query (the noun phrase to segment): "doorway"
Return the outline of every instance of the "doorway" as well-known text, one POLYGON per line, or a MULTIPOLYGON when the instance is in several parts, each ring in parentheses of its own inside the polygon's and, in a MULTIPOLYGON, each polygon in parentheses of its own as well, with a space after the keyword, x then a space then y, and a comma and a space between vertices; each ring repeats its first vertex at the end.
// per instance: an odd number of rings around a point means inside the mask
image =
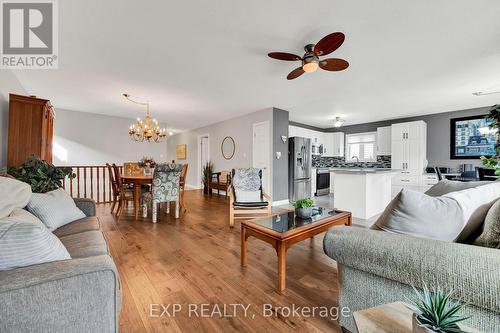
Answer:
POLYGON ((264 122, 258 123, 253 124, 253 167, 257 168, 262 170, 262 182, 264 190, 271 195, 270 180, 270 132, 269 121, 264 122))
POLYGON ((210 145, 209 134, 204 134, 206 135, 202 135, 198 136, 198 184, 199 188, 203 188, 203 180, 202 176, 203 172, 203 168, 206 163, 210 161, 210 155, 209 157, 210 149, 210 145))

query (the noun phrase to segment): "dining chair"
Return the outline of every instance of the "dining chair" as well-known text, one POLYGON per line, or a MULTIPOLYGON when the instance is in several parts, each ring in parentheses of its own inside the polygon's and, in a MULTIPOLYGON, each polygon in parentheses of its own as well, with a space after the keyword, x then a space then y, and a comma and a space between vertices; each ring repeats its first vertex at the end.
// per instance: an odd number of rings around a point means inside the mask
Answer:
POLYGON ((181 200, 180 202, 180 180, 182 168, 182 165, 178 164, 157 164, 154 170, 152 186, 152 192, 143 194, 143 206, 147 202, 151 202, 152 220, 153 224, 157 222, 157 212, 159 203, 167 203, 167 214, 170 210, 170 202, 174 201, 176 205, 175 208, 175 219, 179 218, 181 200))
POLYGON ((114 174, 113 167, 108 163, 106 163, 107 171, 108 169, 109 183, 110 183, 112 192, 111 191, 112 201, 111 212, 112 214, 116 205, 119 201, 120 191, 120 189, 116 180, 116 178, 114 174))
POLYGON ((116 182, 119 189, 119 197, 118 206, 116 214, 119 217, 121 213, 124 205, 129 202, 134 202, 134 193, 133 188, 132 188, 127 184, 123 183, 121 176, 119 167, 114 163, 113 162, 112 166, 116 182))
POLYGON ((182 167, 181 172, 179 185, 181 193, 180 194, 180 198, 181 202, 180 205, 183 209, 185 211, 187 210, 184 201, 184 196, 185 192, 186 180, 188 168, 188 164, 186 163, 181 165, 183 166, 182 167))

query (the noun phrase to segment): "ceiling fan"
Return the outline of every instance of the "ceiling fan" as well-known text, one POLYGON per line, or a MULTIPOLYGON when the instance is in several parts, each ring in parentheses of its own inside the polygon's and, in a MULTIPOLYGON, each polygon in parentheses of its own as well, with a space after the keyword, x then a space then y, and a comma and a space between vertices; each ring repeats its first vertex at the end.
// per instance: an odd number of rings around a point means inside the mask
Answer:
POLYGON ((309 44, 304 47, 305 53, 302 57, 294 54, 282 52, 274 52, 268 53, 268 56, 274 59, 288 61, 301 61, 302 65, 288 74, 287 79, 292 80, 300 76, 306 72, 310 73, 316 71, 318 67, 324 70, 331 71, 341 71, 346 69, 349 65, 349 64, 346 60, 337 58, 331 58, 320 60, 319 57, 330 54, 341 46, 345 39, 345 35, 340 32, 334 32, 324 37, 316 44, 309 44))

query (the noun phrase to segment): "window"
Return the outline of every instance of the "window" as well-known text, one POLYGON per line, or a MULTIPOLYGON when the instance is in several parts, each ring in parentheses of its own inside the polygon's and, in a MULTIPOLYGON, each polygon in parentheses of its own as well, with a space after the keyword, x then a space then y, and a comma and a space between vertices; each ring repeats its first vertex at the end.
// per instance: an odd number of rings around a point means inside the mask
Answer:
POLYGON ((369 132, 365 133, 350 134, 346 135, 346 161, 357 161, 356 157, 360 159, 358 160, 364 162, 376 161, 376 153, 375 149, 376 145, 376 132, 369 132))

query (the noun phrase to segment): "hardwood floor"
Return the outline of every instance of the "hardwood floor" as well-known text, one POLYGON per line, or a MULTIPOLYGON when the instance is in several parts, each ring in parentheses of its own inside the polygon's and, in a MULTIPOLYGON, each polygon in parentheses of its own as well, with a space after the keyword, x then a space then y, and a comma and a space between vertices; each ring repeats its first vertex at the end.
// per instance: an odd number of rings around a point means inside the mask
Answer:
POLYGON ((250 237, 248 243, 248 267, 240 268, 240 222, 236 222, 233 230, 228 227, 228 200, 221 196, 205 196, 199 191, 186 191, 185 200, 188 211, 178 220, 161 213, 157 224, 152 224, 149 219, 134 220, 132 206, 126 207, 119 219, 109 213, 110 205, 99 205, 98 213, 120 274, 123 298, 120 322, 120 332, 132 332, 289 332, 296 331, 319 332, 341 332, 340 327, 332 318, 317 315, 313 317, 288 315, 287 310, 281 311, 275 307, 335 307, 338 303, 338 291, 335 262, 325 255, 322 248, 323 234, 295 245, 287 252, 287 289, 280 294, 276 291, 277 257, 274 248, 261 241, 250 237), (210 313, 219 306, 220 310, 227 303, 226 317, 203 318, 201 307, 205 305, 210 313), (173 316, 171 305, 163 316, 158 317, 164 309, 158 304, 180 304, 181 310, 173 316), (242 307, 237 307, 236 317, 230 304, 242 304, 249 307, 247 317, 242 307), (264 312, 264 304, 270 304, 276 310, 264 312), (189 316, 189 303, 193 312, 189 316))

